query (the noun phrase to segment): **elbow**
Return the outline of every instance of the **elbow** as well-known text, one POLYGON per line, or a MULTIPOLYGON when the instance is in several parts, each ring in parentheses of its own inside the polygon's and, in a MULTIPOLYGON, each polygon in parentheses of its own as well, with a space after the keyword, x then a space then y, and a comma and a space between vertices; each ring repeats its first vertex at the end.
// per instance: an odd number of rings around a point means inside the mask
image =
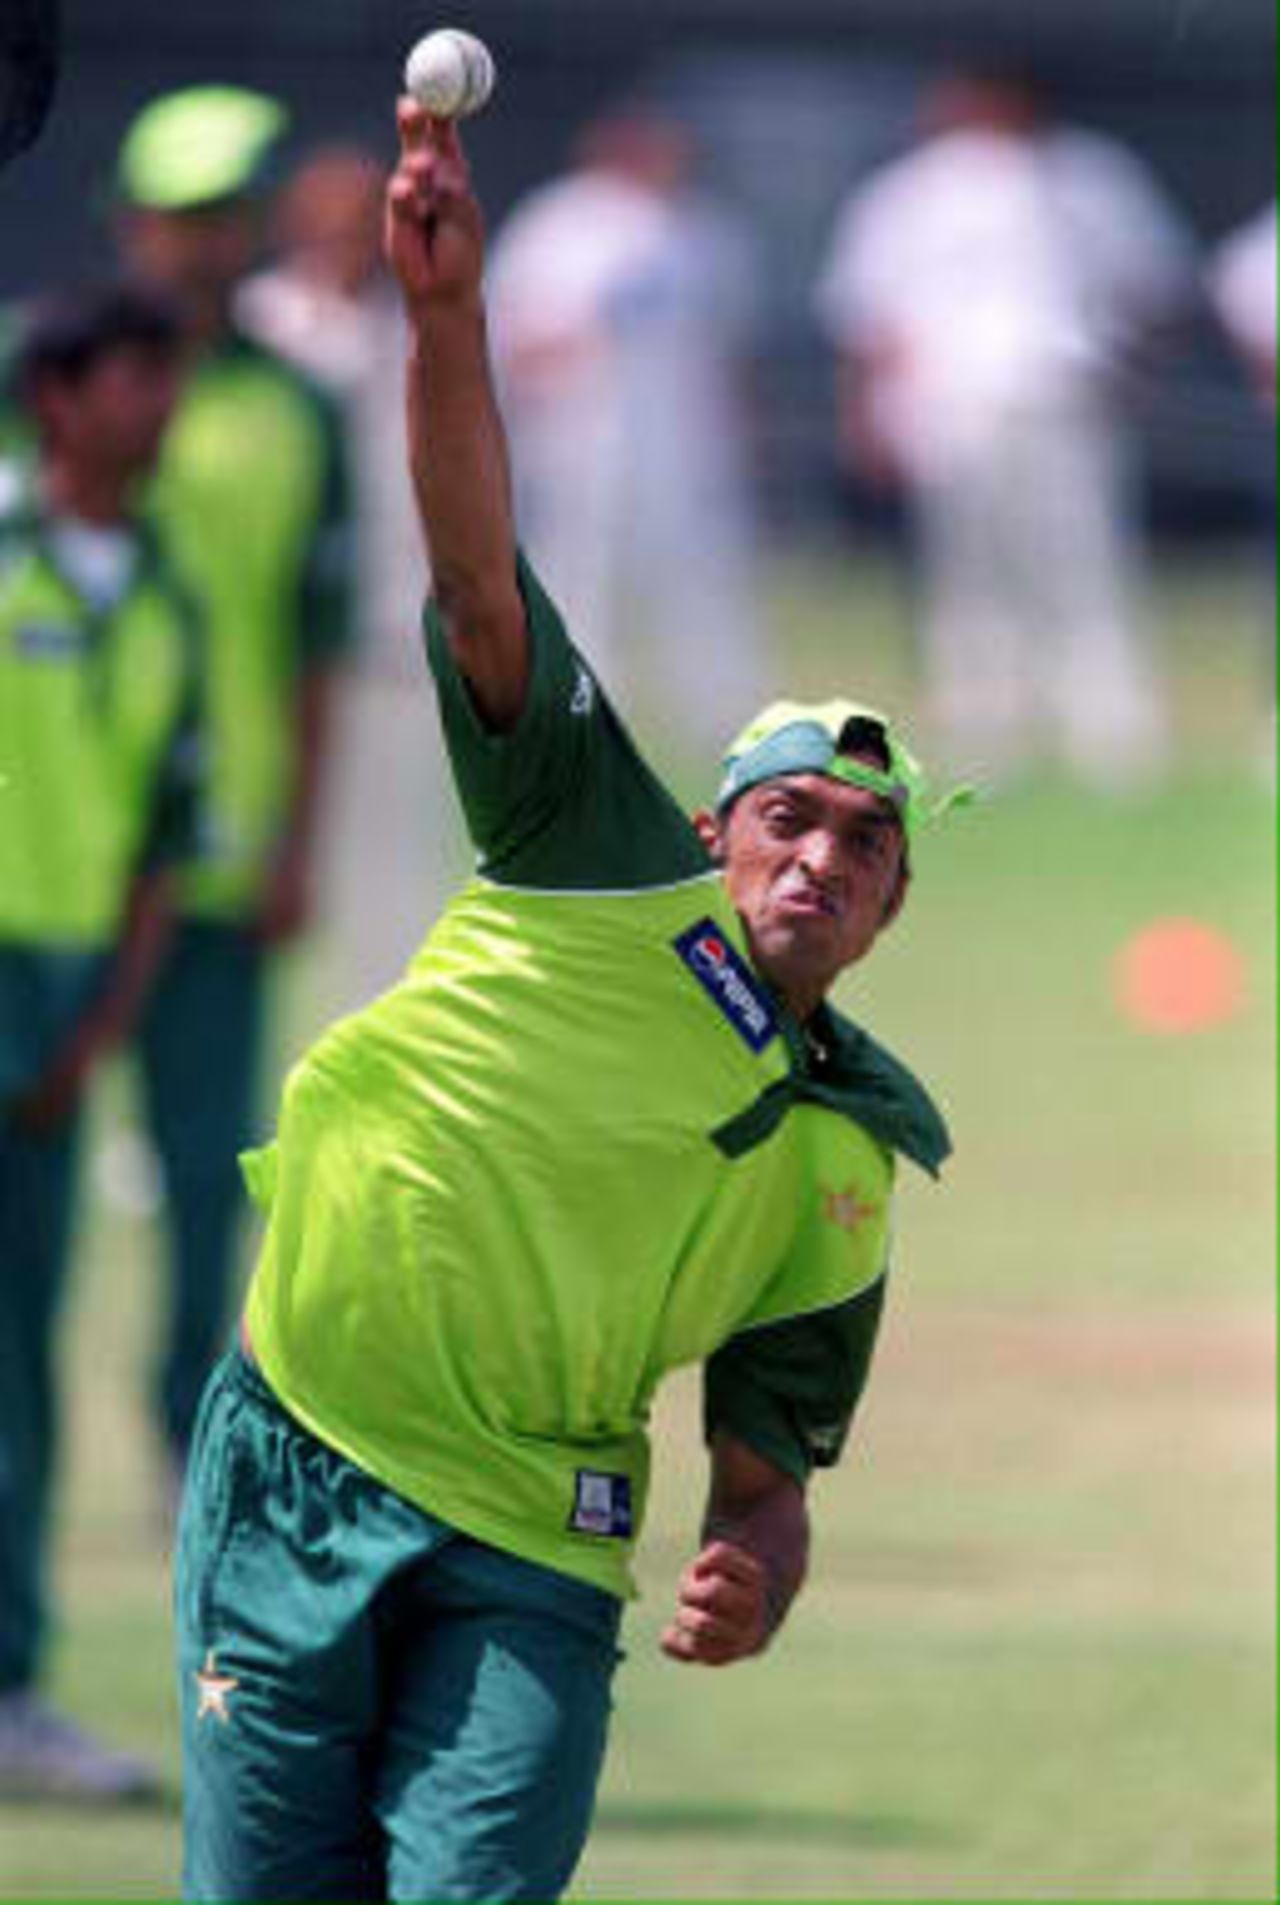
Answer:
POLYGON ((501 578, 466 567, 447 564, 433 571, 432 586, 442 620, 453 641, 462 646, 487 646, 507 628, 523 620, 521 600, 514 576, 501 578))

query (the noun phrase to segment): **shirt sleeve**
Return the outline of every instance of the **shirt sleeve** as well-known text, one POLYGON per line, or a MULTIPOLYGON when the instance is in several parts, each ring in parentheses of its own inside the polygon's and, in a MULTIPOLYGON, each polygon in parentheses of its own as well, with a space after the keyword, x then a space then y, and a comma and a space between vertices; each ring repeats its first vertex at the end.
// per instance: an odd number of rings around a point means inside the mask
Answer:
POLYGON ((1184 312, 1193 293, 1197 266, 1191 232, 1153 172, 1113 139, 1092 132, 1073 130, 1056 135, 1049 144, 1050 179, 1055 183, 1057 216, 1077 257, 1082 280, 1092 298, 1096 320, 1125 343, 1132 336, 1139 340, 1146 329, 1184 312))
POLYGON ((435 602, 428 602, 426 618, 428 656, 436 679, 446 745, 481 873, 497 883, 555 890, 635 890, 704 875, 711 865, 691 822, 642 758, 586 661, 571 643, 559 615, 523 557, 517 570, 531 641, 531 675, 526 703, 515 729, 499 735, 486 729, 449 647, 435 602))
POLYGON ((329 666, 346 656, 354 640, 355 543, 354 505, 348 454, 341 418, 336 405, 321 392, 311 390, 318 426, 321 466, 315 516, 303 556, 300 583, 299 663, 303 671, 329 666))
POLYGON ((731 1434, 802 1485, 815 1467, 830 1467, 839 1460, 869 1373, 882 1315, 886 1280, 884 1276, 849 1300, 821 1312, 746 1331, 728 1340, 710 1357, 704 1368, 703 1395, 704 1431, 708 1442, 717 1430, 731 1434))

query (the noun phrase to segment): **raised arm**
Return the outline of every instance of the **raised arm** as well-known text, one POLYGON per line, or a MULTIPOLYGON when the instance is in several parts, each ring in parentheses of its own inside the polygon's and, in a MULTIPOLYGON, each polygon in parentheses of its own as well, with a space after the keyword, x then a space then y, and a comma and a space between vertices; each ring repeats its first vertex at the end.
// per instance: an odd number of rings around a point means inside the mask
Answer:
POLYGON ((386 194, 386 251, 404 297, 410 335, 407 392, 410 470, 446 635, 483 720, 497 732, 513 727, 523 708, 529 673, 529 635, 516 577, 516 545, 506 438, 490 374, 483 303, 484 227, 455 124, 430 118, 413 100, 401 99, 397 111, 401 153, 386 194))

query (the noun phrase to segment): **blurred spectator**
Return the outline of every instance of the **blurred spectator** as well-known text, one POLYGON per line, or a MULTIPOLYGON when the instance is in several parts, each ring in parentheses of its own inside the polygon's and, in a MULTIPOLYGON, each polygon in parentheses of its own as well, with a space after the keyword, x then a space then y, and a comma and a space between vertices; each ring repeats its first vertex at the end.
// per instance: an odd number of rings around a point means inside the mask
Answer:
POLYGON ((403 426, 403 383, 406 334, 401 300, 385 263, 382 242, 384 164, 360 147, 332 144, 309 153, 286 182, 276 201, 277 260, 242 284, 235 307, 247 330, 324 382, 342 408, 351 455, 356 505, 356 617, 360 668, 344 695, 335 753, 325 872, 329 922, 338 971, 329 975, 334 989, 354 1003, 397 977, 418 944, 432 876, 443 885, 445 865, 432 865, 456 835, 453 807, 440 782, 438 751, 422 746, 422 648, 416 634, 428 576, 408 478, 403 426))
POLYGON ((1262 401, 1274 410, 1276 398, 1277 315, 1277 209, 1275 200, 1225 239, 1211 259, 1210 286, 1213 303, 1224 328, 1249 371, 1262 401))
POLYGON ((210 710, 211 854, 185 874, 178 936, 142 1023, 139 1044, 146 1108, 165 1186, 170 1300, 155 1400, 175 1476, 180 1473, 202 1384, 228 1329, 242 1195, 237 1157, 252 1140, 266 988, 274 954, 309 923, 318 809, 336 664, 347 644, 350 533, 341 427, 330 401, 293 366, 245 336, 232 316, 235 291, 258 256, 263 184, 284 130, 284 110, 271 98, 233 88, 196 88, 160 97, 138 114, 120 145, 116 177, 120 245, 134 272, 173 295, 184 314, 189 375, 162 460, 154 498, 178 561, 205 609, 210 710))
POLYGON ((1189 238, 1151 179, 1125 150, 1095 134, 1044 123, 1035 93, 1020 76, 996 74, 949 79, 929 96, 920 143, 855 192, 842 212, 817 294, 820 319, 840 355, 843 450, 866 481, 901 488, 914 516, 925 596, 923 642, 928 704, 939 742, 964 769, 1000 775, 1049 742, 1078 774, 1109 786, 1140 777, 1159 764, 1166 745, 1163 701, 1134 604, 1134 543, 1124 411, 1125 372, 1189 307, 1194 283, 1189 238))
MULTIPOLYGON (((1210 258, 1208 285, 1211 302, 1265 412, 1274 420, 1276 404, 1277 312, 1277 209, 1275 200, 1223 240, 1210 258)), ((1273 437, 1257 470, 1259 516, 1266 529, 1265 600, 1260 620, 1264 674, 1269 711, 1262 749, 1262 773, 1267 784, 1274 787, 1277 765, 1275 694, 1276 664, 1275 550, 1276 455, 1273 437)))
POLYGON ((745 429, 745 375, 757 316, 753 250, 736 221, 692 185, 693 151, 681 125, 639 107, 603 117, 586 128, 572 173, 535 191, 497 232, 488 275, 492 334, 525 531, 531 551, 615 694, 661 704, 699 747, 719 736, 724 719, 749 712, 770 690, 752 556, 755 528, 745 429))
POLYGON ((387 167, 360 147, 334 145, 316 150, 302 162, 277 197, 275 225, 279 256, 272 266, 249 277, 238 292, 235 309, 245 328, 271 348, 296 361, 333 392, 346 414, 357 503, 357 613, 362 661, 393 672, 406 671, 406 626, 415 625, 426 587, 426 568, 405 468, 405 450, 401 415, 405 330, 401 304, 382 252, 382 195, 387 167))
POLYGON ((154 1790, 155 1776, 136 1759, 98 1744, 41 1700, 48 1626, 47 1566, 57 1435, 55 1344, 73 1232, 81 1094, 102 1057, 129 1033, 171 930, 175 856, 191 851, 195 784, 198 634, 190 598, 174 579, 160 537, 134 515, 135 491, 153 464, 178 391, 180 332, 176 315, 152 297, 119 287, 38 305, 18 343, 17 382, 37 435, 32 466, 18 477, 10 467, 0 508, 0 950, 0 1795, 112 1800, 154 1790))

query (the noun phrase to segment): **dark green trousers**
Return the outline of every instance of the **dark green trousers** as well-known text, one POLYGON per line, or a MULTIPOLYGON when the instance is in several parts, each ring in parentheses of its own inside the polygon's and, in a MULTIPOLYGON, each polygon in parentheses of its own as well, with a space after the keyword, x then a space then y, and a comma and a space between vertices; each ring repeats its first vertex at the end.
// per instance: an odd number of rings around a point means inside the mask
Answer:
POLYGON ((238 1166, 239 1153, 254 1143, 269 956, 250 934, 237 926, 190 920, 183 922, 145 1012, 137 1038, 145 1112, 164 1185, 165 1300, 153 1384, 153 1409, 159 1431, 180 1466, 185 1458, 201 1393, 212 1367, 226 1345, 235 1304, 239 1238, 246 1204, 238 1166))
POLYGON ((622 1603, 613 1596, 470 1539, 386 1490, 293 1422, 238 1353, 217 1370, 202 1407, 180 1525, 176 1598, 184 1758, 185 1896, 209 1901, 555 1901, 569 1880, 587 1834, 605 1744, 622 1603))
POLYGON ((79 1018, 101 968, 95 957, 5 946, 0 949, 0 1692, 31 1686, 38 1678, 48 1626, 47 1558, 58 1436, 56 1367, 57 1329, 67 1285, 75 1213, 80 1126, 76 1117, 48 1137, 29 1137, 10 1116, 13 1102, 36 1077, 79 1018))
POLYGON ((33 1685, 38 1676, 47 1628, 46 1568, 58 1435, 58 1414, 55 1364, 57 1325, 66 1289, 75 1200, 78 1126, 71 1124, 50 1140, 25 1138, 10 1128, 0 1131, 0 1692, 33 1685))

